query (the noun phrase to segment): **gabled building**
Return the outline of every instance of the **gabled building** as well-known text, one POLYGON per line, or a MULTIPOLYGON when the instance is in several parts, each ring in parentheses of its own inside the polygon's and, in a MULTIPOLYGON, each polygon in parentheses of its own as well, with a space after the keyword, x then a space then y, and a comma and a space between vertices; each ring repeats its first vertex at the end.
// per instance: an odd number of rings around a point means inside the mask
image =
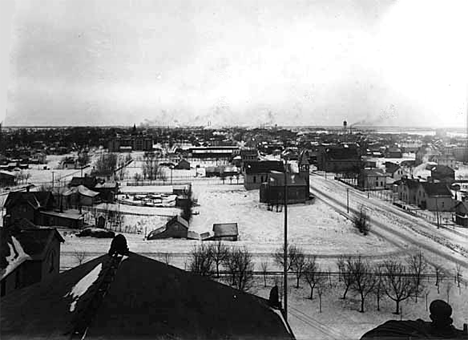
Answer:
POLYGON ((455 222, 456 224, 464 227, 468 227, 468 202, 466 201, 460 202, 460 201, 455 204, 454 208, 455 212, 455 222))
POLYGON ((394 147, 390 147, 386 149, 385 153, 385 157, 388 158, 402 158, 402 151, 400 148, 394 147))
MULTIPOLYGON (((284 204, 285 198, 285 176, 284 172, 273 171, 268 174, 266 182, 261 184, 260 191, 260 202, 272 205, 284 204)), ((298 203, 304 203, 309 197, 309 187, 305 179, 300 174, 286 173, 287 193, 287 201, 289 204, 298 203)))
POLYGON ((166 223, 166 225, 155 230, 151 231, 147 237, 148 240, 162 239, 169 238, 187 238, 188 234, 189 224, 182 216, 176 215, 166 223))
POLYGON ((1 296, 9 295, 13 291, 47 279, 59 273, 60 261, 60 245, 64 240, 55 228, 50 228, 38 227, 26 219, 22 219, 14 222, 0 229, 0 268, 1 296))
POLYGON ((279 161, 257 161, 255 162, 246 162, 244 165, 244 169, 243 173, 244 179, 244 187, 248 190, 259 189, 262 183, 268 180, 268 175, 271 171, 284 172, 284 166, 283 162, 279 161))
POLYGON ((237 223, 216 223, 218 224, 213 224, 213 234, 214 232, 213 240, 228 241, 237 241, 238 239, 238 227, 237 223))
MULTIPOLYGON (((179 269, 143 256, 127 251, 127 255, 121 256, 117 254, 111 256, 106 254, 60 274, 53 278, 4 297, 1 302, 1 326, 0 334, 2 338, 31 339, 68 339, 72 337, 79 339, 257 339, 293 340, 294 336, 288 324, 279 311, 270 307, 267 300, 200 276, 179 269)), ((113 250, 118 253, 117 241, 113 250)))
POLYGON ((419 185, 419 181, 414 179, 402 178, 399 182, 397 190, 398 192, 398 199, 408 204, 416 204, 416 195, 419 185))
POLYGON ((78 186, 82 185, 91 190, 93 190, 98 183, 97 177, 93 176, 85 176, 83 177, 73 177, 71 181, 69 182, 68 187, 78 187, 78 186))
POLYGON ((385 165, 385 173, 391 178, 396 181, 400 180, 404 176, 404 172, 401 166, 397 164, 389 162, 386 162, 385 165))
POLYGON ((358 149, 355 145, 321 145, 318 150, 317 163, 317 169, 323 171, 340 173, 351 172, 358 173, 361 167, 361 158, 358 149))
POLYGON ((6 215, 5 218, 11 223, 24 218, 37 225, 44 225, 41 212, 46 211, 50 211, 54 209, 55 200, 51 192, 45 191, 38 192, 10 192, 5 202, 6 215))
POLYGON ((452 183, 455 179, 455 171, 451 168, 447 166, 443 165, 436 165, 438 166, 431 167, 431 178, 438 181, 446 183, 452 183))
POLYGON ((438 183, 420 182, 418 188, 416 192, 416 205, 423 209, 426 209, 430 211, 452 211, 454 204, 451 191, 448 188, 446 184, 442 183, 438 183))
POLYGON ((387 174, 380 170, 376 169, 362 169, 358 176, 358 187, 363 190, 382 190, 386 188, 388 174, 387 174))

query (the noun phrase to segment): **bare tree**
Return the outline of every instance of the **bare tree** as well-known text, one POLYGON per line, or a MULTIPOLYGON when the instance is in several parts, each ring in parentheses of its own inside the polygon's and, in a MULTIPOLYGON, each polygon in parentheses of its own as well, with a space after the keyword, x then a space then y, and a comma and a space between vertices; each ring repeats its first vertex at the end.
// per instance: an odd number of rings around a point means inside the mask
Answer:
POLYGON ((230 250, 225 260, 226 265, 231 275, 232 280, 232 284, 238 289, 242 291, 246 291, 250 289, 253 279, 253 272, 254 264, 252 258, 252 254, 246 249, 238 249, 230 250))
POLYGON ((365 206, 361 206, 359 211, 353 216, 352 221, 353 225, 364 235, 368 235, 368 234, 370 230, 370 225, 369 218, 365 210, 365 206))
POLYGON ((361 256, 358 257, 349 261, 347 265, 352 276, 352 283, 350 287, 352 290, 359 294, 361 301, 361 307, 360 312, 364 312, 365 297, 373 291, 376 284, 376 278, 373 269, 367 260, 363 260, 361 256))
POLYGON ((447 282, 446 285, 447 302, 448 303, 450 303, 450 294, 451 290, 453 287, 453 283, 451 282, 447 282))
POLYGON ((458 262, 455 267, 455 282, 457 283, 457 287, 460 288, 460 284, 462 279, 462 273, 461 266, 458 262))
POLYGON ((383 282, 382 273, 380 267, 377 267, 375 273, 376 279, 376 283, 373 292, 372 292, 376 298, 377 307, 377 311, 380 311, 380 302, 385 293, 384 280, 383 282))
POLYGON ((195 205, 195 200, 193 196, 192 190, 190 189, 189 193, 188 191, 187 199, 183 201, 181 208, 182 209, 181 213, 181 217, 182 217, 188 222, 190 222, 192 218, 193 214, 193 208, 195 205))
POLYGON ((340 277, 345 287, 345 291, 344 291, 342 299, 346 299, 347 292, 349 291, 350 287, 353 283, 353 277, 349 269, 349 264, 352 259, 351 256, 340 256, 337 261, 337 265, 340 277))
POLYGON ((441 265, 437 264, 433 264, 433 266, 435 273, 436 277, 436 281, 435 285, 437 286, 437 291, 439 295, 440 293, 440 285, 446 277, 447 275, 445 271, 441 265))
POLYGON ((415 295, 416 303, 418 300, 418 296, 420 292, 424 289, 422 286, 422 281, 423 275, 426 269, 428 264, 421 251, 420 250, 417 254, 410 256, 407 262, 413 276, 414 276, 416 288, 415 295))
POLYGON ((307 259, 306 264, 304 271, 304 276, 305 280, 308 284, 311 290, 310 299, 313 300, 313 293, 316 286, 325 284, 327 282, 327 278, 326 273, 320 271, 320 267, 316 261, 317 257, 315 255, 307 259))
POLYGON ((402 264, 395 260, 391 259, 385 261, 383 265, 383 269, 385 292, 388 297, 396 303, 395 315, 400 313, 400 303, 405 300, 415 295, 417 289, 416 288, 415 280, 407 268, 402 264))
POLYGON ((228 247, 220 241, 219 241, 214 244, 210 244, 211 252, 216 271, 216 277, 220 278, 219 277, 219 268, 220 266, 225 260, 228 255, 229 251, 228 247))
POLYGON ((264 287, 268 286, 267 285, 266 279, 268 272, 269 266, 267 261, 262 261, 260 264, 261 271, 264 279, 264 287))
POLYGON ((209 247, 204 244, 199 245, 201 246, 196 247, 191 251, 190 256, 191 261, 189 265, 190 271, 199 275, 211 277, 213 274, 213 261, 211 251, 209 247))
POLYGON ((76 249, 73 254, 74 257, 77 261, 79 266, 80 265, 84 263, 87 256, 87 253, 83 250, 78 250, 76 249))
MULTIPOLYGON (((290 271, 292 267, 296 257, 297 252, 298 248, 294 245, 289 244, 288 246, 286 258, 287 259, 286 266, 286 271, 290 271)), ((273 253, 274 260, 282 269, 284 266, 284 246, 276 250, 274 254, 273 253)))
POLYGON ((102 154, 96 162, 95 165, 94 170, 94 174, 104 176, 109 176, 113 174, 116 169, 117 163, 117 155, 113 153, 108 153, 106 154, 102 154))
MULTIPOLYGON (((323 280, 320 280, 317 284, 317 294, 319 298, 319 311, 321 314, 322 310, 322 297, 325 292, 329 289, 331 289, 331 286, 326 284, 327 279, 323 280)), ((324 277, 325 275, 325 273, 323 272, 319 272, 318 275, 324 277)))
POLYGON ((296 276, 296 288, 300 288, 299 287, 300 280, 302 276, 307 263, 306 262, 305 254, 301 248, 296 247, 291 263, 291 267, 294 272, 296 276))

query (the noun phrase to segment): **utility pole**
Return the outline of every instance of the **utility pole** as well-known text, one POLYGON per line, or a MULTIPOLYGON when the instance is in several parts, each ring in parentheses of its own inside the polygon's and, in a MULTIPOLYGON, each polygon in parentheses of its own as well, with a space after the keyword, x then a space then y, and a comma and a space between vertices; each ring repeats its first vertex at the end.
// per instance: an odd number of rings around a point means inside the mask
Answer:
POLYGON ((347 194, 347 212, 349 215, 349 188, 346 188, 347 194))
POLYGON ((438 204, 437 196, 435 196, 436 202, 436 209, 437 225, 438 230, 440 227, 439 213, 438 204))
POLYGON ((287 158, 285 161, 284 182, 285 180, 284 187, 284 255, 283 261, 284 263, 284 300, 284 317, 286 321, 288 316, 287 311, 287 265, 288 253, 287 230, 287 202, 288 198, 287 185, 287 158))
POLYGON ((52 171, 52 189, 54 189, 54 180, 55 182, 54 177, 54 173, 56 172, 52 171))

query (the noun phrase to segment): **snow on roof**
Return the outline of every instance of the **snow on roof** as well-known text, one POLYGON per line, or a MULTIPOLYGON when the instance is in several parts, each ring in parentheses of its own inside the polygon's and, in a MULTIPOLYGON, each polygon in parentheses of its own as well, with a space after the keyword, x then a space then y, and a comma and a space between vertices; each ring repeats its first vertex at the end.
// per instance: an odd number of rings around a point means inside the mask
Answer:
POLYGON ((7 276, 16 268, 26 260, 30 259, 30 256, 27 254, 25 252, 19 241, 13 236, 11 237, 13 244, 7 243, 10 251, 10 255, 6 257, 7 267, 2 271, 0 279, 2 279, 7 276))
POLYGON ((63 296, 66 297, 71 296, 73 300, 70 305, 69 312, 73 312, 80 297, 86 293, 89 288, 97 279, 102 269, 102 263, 99 263, 95 268, 74 285, 71 291, 63 296))

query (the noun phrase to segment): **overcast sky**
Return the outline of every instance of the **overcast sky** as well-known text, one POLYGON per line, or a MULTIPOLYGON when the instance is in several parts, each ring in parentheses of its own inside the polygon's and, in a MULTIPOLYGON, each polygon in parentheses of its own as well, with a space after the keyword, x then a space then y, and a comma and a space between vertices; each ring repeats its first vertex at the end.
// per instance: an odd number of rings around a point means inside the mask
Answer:
POLYGON ((312 0, 302 1, 280 0, 147 0, 17 0, 12 13, 9 58, 4 58, 8 68, 8 91, 5 102, 7 125, 127 125, 148 122, 159 125, 193 124, 202 125, 258 125, 262 123, 284 125, 341 125, 343 120, 385 125, 450 127, 467 125, 467 107, 468 45, 466 41, 468 4, 467 0, 407 0, 403 1, 375 0, 312 0))

